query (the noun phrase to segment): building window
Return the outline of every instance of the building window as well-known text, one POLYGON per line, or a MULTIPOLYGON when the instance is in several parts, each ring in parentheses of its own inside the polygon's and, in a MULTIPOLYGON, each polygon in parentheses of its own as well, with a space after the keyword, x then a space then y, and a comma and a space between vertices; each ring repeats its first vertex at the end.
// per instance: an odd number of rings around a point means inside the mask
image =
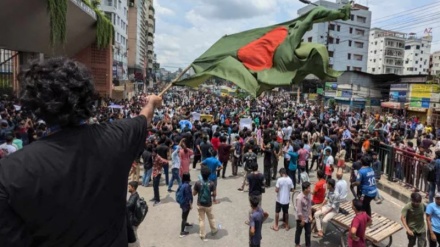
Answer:
POLYGON ((415 53, 415 56, 418 56, 418 53, 415 53))
POLYGON ((350 19, 353 21, 354 21, 354 15, 351 15, 350 19))
POLYGON ((375 41, 375 45, 377 45, 377 41, 375 41))
POLYGON ((423 61, 423 58, 420 58, 420 61, 423 61))
POLYGON ((333 44, 334 42, 334 38, 332 37, 328 37, 328 42, 329 44, 333 44))
MULTIPOLYGON (((362 68, 360 67, 353 67, 353 70, 356 71, 362 71, 362 68)), ((358 86, 359 86, 359 85, 358 84, 358 86)))
POLYGON ((107 0, 107 4, 108 6, 112 6, 113 2, 112 4, 113 0, 107 0))
POLYGON ((334 51, 328 51, 329 57, 333 57, 334 55, 334 51))
POLYGON ((424 44, 422 42, 422 47, 424 47, 424 44))
POLYGON ((418 61, 416 59, 415 64, 418 64, 418 61))
POLYGON ((351 53, 348 53, 347 58, 349 60, 351 60, 351 53))
POLYGON ((345 70, 350 71, 350 66, 347 66, 347 69, 345 70))
POLYGON ((350 39, 348 42, 349 47, 353 46, 352 45, 352 41, 350 39))
POLYGON ((313 38, 312 40, 312 37, 308 37, 308 42, 312 42, 313 38))
POLYGON ((366 23, 366 17, 360 16, 356 16, 357 22, 364 23, 366 23))
POLYGON ((372 72, 375 72, 375 68, 372 68, 372 72))
POLYGON ((358 48, 363 48, 364 47, 364 43, 362 42, 357 42, 356 40, 355 45, 355 47, 358 48))
POLYGON ((359 29, 355 29, 355 34, 359 36, 364 36, 365 34, 365 30, 359 29))
POLYGON ((336 44, 339 44, 340 43, 340 39, 338 38, 336 38, 336 44))
POLYGON ((376 52, 378 51, 374 50, 374 54, 378 53, 376 52))
POLYGON ((340 25, 337 25, 337 30, 339 33, 341 26, 340 25))
POLYGON ((416 49, 419 50, 420 49, 420 45, 416 45, 416 49))
POLYGON ((358 54, 354 54, 353 57, 353 59, 358 61, 362 61, 363 57, 363 56, 358 54))
POLYGON ((335 29, 335 25, 333 24, 329 24, 329 28, 328 26, 329 30, 330 30, 334 31, 335 29))
POLYGON ((423 54, 423 50, 421 50, 421 54, 423 54))
POLYGON ((376 59, 373 59, 373 62, 376 62, 376 59))
POLYGON ((410 50, 411 48, 411 46, 407 45, 406 47, 405 45, 405 50, 410 50))
POLYGON ((353 28, 351 26, 349 29, 349 33, 352 34, 353 32, 353 28))

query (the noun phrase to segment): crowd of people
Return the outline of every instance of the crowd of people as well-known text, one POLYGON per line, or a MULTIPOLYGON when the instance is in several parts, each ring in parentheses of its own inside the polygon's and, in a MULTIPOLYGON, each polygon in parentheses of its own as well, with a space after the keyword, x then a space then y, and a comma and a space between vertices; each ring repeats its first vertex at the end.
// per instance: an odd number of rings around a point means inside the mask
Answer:
MULTIPOLYGON (((321 109, 320 105, 311 102, 295 103, 288 94, 279 93, 254 99, 221 98, 201 91, 173 88, 162 98, 155 96, 162 89, 158 85, 147 94, 140 94, 126 100, 96 99, 90 75, 82 66, 70 60, 58 58, 32 64, 19 75, 24 88, 20 100, 7 99, 1 100, 0 149, 0 225, 7 226, 0 231, 0 246, 71 245, 123 246, 124 242, 139 245, 136 230, 143 219, 138 210, 142 203, 136 191, 139 186, 149 186, 152 180, 154 196, 151 200, 154 206, 159 206, 161 199, 159 188, 161 180, 165 181, 168 192, 173 192, 173 183, 177 182, 176 198, 182 210, 181 237, 187 236, 188 216, 195 201, 199 217, 201 239, 206 241, 204 222, 207 216, 212 235, 218 232, 213 213, 213 205, 217 204, 217 188, 222 185, 218 180, 227 176, 244 176, 237 186, 239 191, 248 191, 250 207, 247 223, 249 227, 249 246, 260 246, 262 224, 269 214, 260 207, 265 189, 274 186, 277 194, 273 230, 289 229, 289 205, 294 204, 296 222, 295 243, 299 247, 303 228, 306 246, 311 246, 311 234, 318 238, 325 237, 328 222, 340 212, 340 204, 348 202, 349 191, 353 194, 352 208, 356 215, 352 223, 348 238, 349 246, 365 246, 365 229, 371 222, 371 200, 379 203, 383 200, 375 184, 382 174, 382 166, 372 142, 380 141, 417 154, 433 157, 432 147, 438 148, 439 132, 432 126, 422 123, 416 118, 402 118, 396 115, 381 116, 360 110, 321 109), (350 183, 343 179, 347 161, 352 163, 350 183), (190 168, 200 170, 199 178, 190 178, 190 168), (298 186, 301 193, 291 202, 291 194, 298 186), (263 172, 259 171, 259 156, 263 156, 263 172), (126 174, 130 176, 128 187, 130 197, 126 200, 127 178, 126 174), (308 175, 317 177, 317 183, 309 183, 308 175), (242 125, 242 118, 251 119, 251 124, 242 125), (126 201, 126 206, 114 201, 126 201), (85 231, 93 224, 93 231, 85 231), (120 233, 121 226, 128 227, 120 233)), ((414 213, 421 198, 417 192, 401 214, 411 244, 417 236, 421 242, 424 233, 414 213)), ((440 210, 440 195, 433 192, 426 213, 430 240, 440 240, 440 219, 436 210, 440 210)), ((434 170, 440 170, 440 153, 437 154, 434 170)), ((430 182, 432 192, 440 179, 430 182)))

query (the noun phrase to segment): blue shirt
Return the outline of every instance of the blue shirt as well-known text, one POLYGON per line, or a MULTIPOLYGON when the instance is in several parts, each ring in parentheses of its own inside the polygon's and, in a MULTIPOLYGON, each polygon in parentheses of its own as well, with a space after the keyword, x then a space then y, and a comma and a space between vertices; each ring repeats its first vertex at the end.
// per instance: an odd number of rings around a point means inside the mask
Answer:
POLYGON ((370 167, 363 167, 359 170, 358 174, 357 179, 356 181, 360 182, 362 194, 369 197, 375 197, 377 193, 375 174, 374 170, 370 167))
POLYGON ((297 167, 297 163, 299 155, 297 152, 288 152, 287 154, 290 156, 290 160, 289 164, 288 169, 292 171, 296 171, 297 167))
POLYGON ((429 215, 430 215, 431 219, 432 228, 434 232, 439 233, 440 233, 440 206, 436 205, 435 201, 431 203, 429 203, 426 209, 426 214, 429 215))
POLYGON ((211 171, 209 178, 210 181, 216 181, 217 179, 217 168, 222 166, 221 162, 216 158, 214 157, 210 157, 203 160, 202 164, 206 165, 211 171))

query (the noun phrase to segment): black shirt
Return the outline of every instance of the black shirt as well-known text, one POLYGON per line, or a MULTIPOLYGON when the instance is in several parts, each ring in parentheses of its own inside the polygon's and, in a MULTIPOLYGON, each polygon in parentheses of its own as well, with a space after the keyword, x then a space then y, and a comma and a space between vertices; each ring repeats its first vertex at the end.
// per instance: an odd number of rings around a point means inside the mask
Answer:
POLYGON ((168 158, 169 147, 163 144, 159 145, 156 149, 157 154, 161 157, 165 159, 169 159, 168 158))
POLYGON ((262 189, 264 185, 264 178, 263 174, 259 173, 249 173, 247 177, 249 184, 249 195, 255 195, 257 196, 262 194, 262 189))
POLYGON ((67 128, 59 132, 39 140, 14 153, 0 161, 0 246, 16 247, 39 246, 109 246, 114 247, 127 246, 126 203, 128 176, 132 163, 142 150, 147 136, 147 119, 143 116, 99 125, 85 125, 74 128, 67 128))
POLYGON ((212 145, 206 142, 202 142, 200 145, 201 152, 201 156, 204 158, 206 158, 210 156, 210 155, 209 151, 212 146, 212 145))

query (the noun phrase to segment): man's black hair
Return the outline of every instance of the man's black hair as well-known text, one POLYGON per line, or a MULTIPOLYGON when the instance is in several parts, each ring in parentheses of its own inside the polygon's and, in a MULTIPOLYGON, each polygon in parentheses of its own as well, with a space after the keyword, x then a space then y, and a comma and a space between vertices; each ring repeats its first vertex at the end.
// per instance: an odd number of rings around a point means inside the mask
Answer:
POLYGON ((25 108, 34 112, 37 117, 43 119, 48 125, 75 126, 79 124, 93 115, 93 105, 95 93, 91 75, 87 69, 82 65, 70 59, 57 57, 59 58, 52 58, 42 61, 36 60, 32 62, 20 72, 19 79, 21 86, 21 103, 25 108))

